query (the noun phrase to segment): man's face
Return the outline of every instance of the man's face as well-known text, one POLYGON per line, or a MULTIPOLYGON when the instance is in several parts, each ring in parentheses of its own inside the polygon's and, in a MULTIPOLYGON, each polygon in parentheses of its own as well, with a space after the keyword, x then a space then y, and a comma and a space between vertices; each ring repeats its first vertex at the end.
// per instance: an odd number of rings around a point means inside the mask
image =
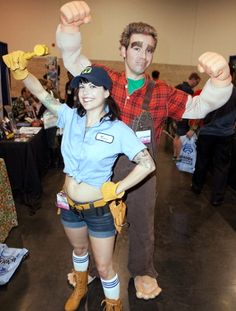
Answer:
POLYGON ((121 56, 125 59, 125 63, 126 75, 127 77, 135 80, 140 78, 144 73, 151 63, 153 58, 154 48, 155 44, 154 40, 151 35, 137 34, 133 34, 130 39, 130 43, 127 49, 123 46, 121 48, 121 56))
POLYGON ((30 91, 26 89, 24 93, 23 94, 24 99, 26 100, 30 98, 31 96, 31 95, 30 91))
POLYGON ((201 81, 197 79, 191 79, 189 84, 191 87, 192 88, 196 87, 199 83, 201 81))

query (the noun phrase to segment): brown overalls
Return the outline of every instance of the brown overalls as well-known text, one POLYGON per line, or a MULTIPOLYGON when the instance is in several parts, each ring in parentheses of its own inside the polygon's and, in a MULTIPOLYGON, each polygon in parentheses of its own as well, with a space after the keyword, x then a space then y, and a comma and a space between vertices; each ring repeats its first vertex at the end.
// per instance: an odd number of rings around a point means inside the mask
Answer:
MULTIPOLYGON (((127 192, 127 196, 125 201, 127 205, 127 221, 130 225, 128 232, 129 232, 129 249, 128 268, 132 277, 139 275, 148 275, 155 278, 157 277, 157 273, 154 267, 153 259, 154 251, 154 209, 155 211, 157 193, 156 186, 156 172, 154 172, 140 183, 127 192)), ((157 151, 157 147, 154 135, 154 129, 152 117, 148 110, 154 82, 150 80, 142 107, 142 113, 134 119, 130 126, 134 131, 151 130, 151 143, 146 144, 151 155, 156 162, 157 151)), ((130 161, 126 156, 122 155, 117 160, 114 170, 114 176, 113 181, 119 181, 126 177, 136 164, 130 161)))

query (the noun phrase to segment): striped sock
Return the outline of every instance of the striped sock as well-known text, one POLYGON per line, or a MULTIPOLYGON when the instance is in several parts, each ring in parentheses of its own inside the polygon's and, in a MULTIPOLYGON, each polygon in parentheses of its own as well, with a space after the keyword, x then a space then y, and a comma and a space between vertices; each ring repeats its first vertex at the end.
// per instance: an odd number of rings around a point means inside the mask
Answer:
POLYGON ((105 280, 101 278, 102 285, 106 298, 110 299, 114 299, 115 300, 119 299, 120 295, 120 284, 119 279, 117 273, 113 278, 109 280, 105 280))
POLYGON ((77 271, 87 271, 89 262, 89 257, 88 253, 83 256, 78 256, 74 254, 74 253, 73 251, 72 257, 74 268, 77 271))

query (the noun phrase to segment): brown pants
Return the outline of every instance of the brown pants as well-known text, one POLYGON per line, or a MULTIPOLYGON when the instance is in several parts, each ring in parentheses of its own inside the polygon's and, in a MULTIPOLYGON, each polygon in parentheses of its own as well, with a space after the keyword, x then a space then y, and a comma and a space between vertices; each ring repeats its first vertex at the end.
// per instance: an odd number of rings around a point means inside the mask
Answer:
MULTIPOLYGON (((127 191, 127 196, 125 201, 127 205, 127 221, 129 222, 130 226, 128 230, 129 234, 129 249, 128 268, 132 277, 139 275, 148 275, 155 278, 157 277, 157 273, 154 267, 153 259, 154 253, 154 212, 156 204, 156 198, 157 194, 156 187, 156 172, 149 176, 143 181, 132 189, 131 191, 127 191)), ((113 181, 118 181, 126 177, 136 164, 132 163, 126 156, 121 155, 116 163, 114 170, 114 176, 113 181)))

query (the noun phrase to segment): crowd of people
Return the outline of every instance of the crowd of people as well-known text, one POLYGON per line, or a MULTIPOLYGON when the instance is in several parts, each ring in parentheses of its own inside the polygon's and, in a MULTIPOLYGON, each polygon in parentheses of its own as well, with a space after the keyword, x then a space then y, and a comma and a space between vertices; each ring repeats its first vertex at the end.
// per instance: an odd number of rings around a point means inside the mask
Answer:
MULTIPOLYGON (((118 72, 101 64, 92 64, 90 60, 81 54, 81 40, 80 27, 89 22, 91 18, 90 7, 84 1, 73 1, 62 5, 60 12, 60 23, 57 29, 56 38, 66 68, 71 75, 66 94, 68 100, 70 95, 79 99, 76 105, 63 103, 59 104, 56 96, 45 87, 42 82, 28 72, 26 60, 22 51, 13 52, 7 55, 6 62, 15 78, 23 81, 25 86, 57 119, 57 127, 62 128, 63 132, 61 147, 64 163, 65 182, 62 190, 58 195, 58 205, 61 211, 61 221, 72 248, 72 259, 75 287, 65 304, 65 311, 77 310, 81 300, 87 293, 88 274, 99 276, 104 292, 104 311, 122 311, 122 303, 120 299, 120 282, 112 263, 112 255, 119 224, 117 213, 122 214, 124 207, 123 200, 127 205, 127 220, 130 225, 128 232, 129 242, 128 269, 134 281, 137 299, 154 299, 162 292, 157 282, 157 271, 154 262, 154 213, 156 205, 157 188, 156 186, 157 172, 155 165, 160 137, 167 118, 175 120, 206 119, 211 114, 211 121, 206 126, 221 119, 222 113, 217 117, 216 111, 223 109, 225 103, 230 103, 223 116, 228 120, 228 113, 232 110, 234 93, 228 64, 221 55, 211 52, 204 53, 199 59, 200 70, 210 76, 200 94, 194 97, 178 87, 171 87, 164 81, 149 76, 146 71, 151 64, 157 44, 157 32, 151 25, 141 22, 128 24, 123 30, 120 40, 120 52, 124 62, 124 71, 118 72), (94 256, 97 272, 89 264, 90 256, 94 256), (89 243, 92 251, 89 255, 89 243)), ((191 84, 192 76, 184 85, 188 84, 191 91, 201 78, 194 73, 194 84, 191 84)), ((193 188, 201 191, 202 186, 195 175, 193 179, 193 188)))

